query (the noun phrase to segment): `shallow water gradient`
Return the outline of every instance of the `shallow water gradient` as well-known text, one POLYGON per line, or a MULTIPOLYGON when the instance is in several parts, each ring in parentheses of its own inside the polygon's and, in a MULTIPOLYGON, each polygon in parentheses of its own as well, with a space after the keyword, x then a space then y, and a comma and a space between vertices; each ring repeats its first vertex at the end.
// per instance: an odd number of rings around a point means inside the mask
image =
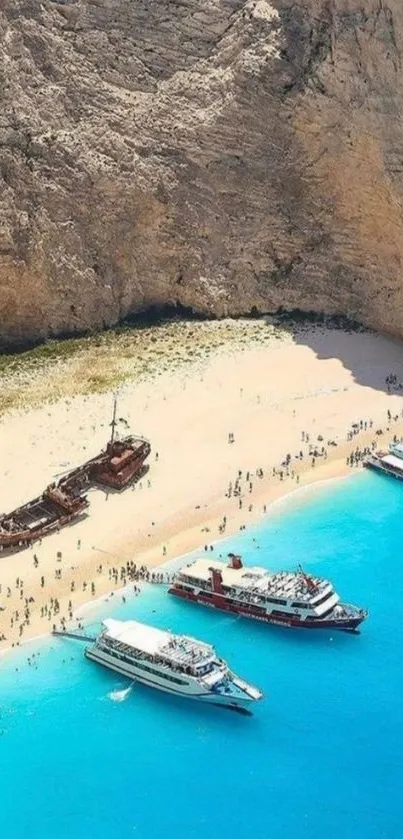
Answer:
POLYGON ((213 707, 203 707, 138 686, 122 695, 129 682, 83 659, 81 645, 65 639, 28 647, 0 661, 0 833, 10 839, 56 836, 60 839, 155 839, 175 837, 281 839, 287 837, 377 839, 402 835, 402 688, 403 486, 381 477, 363 474, 331 485, 276 511, 256 528, 220 545, 220 550, 239 549, 246 561, 275 569, 292 568, 300 561, 309 572, 330 577, 345 600, 369 607, 370 616, 359 636, 327 632, 309 633, 272 628, 176 601, 161 588, 149 587, 140 598, 106 607, 105 615, 136 617, 213 642, 235 671, 263 688, 266 695, 251 718, 213 707), (26 666, 26 658, 35 650, 40 653, 38 670, 26 666))

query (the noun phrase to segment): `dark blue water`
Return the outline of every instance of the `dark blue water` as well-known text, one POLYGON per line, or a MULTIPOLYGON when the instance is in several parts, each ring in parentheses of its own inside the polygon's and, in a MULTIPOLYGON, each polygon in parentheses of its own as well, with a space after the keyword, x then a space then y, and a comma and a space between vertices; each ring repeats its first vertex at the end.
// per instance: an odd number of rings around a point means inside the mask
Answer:
POLYGON ((309 572, 330 577, 345 600, 370 608, 370 616, 359 636, 333 632, 313 633, 272 628, 178 602, 156 587, 129 603, 108 610, 107 615, 139 618, 213 642, 235 671, 264 689, 266 696, 250 719, 218 708, 195 705, 136 685, 122 702, 112 693, 128 687, 125 680, 83 659, 81 646, 65 639, 26 649, 0 662, 0 835, 15 839, 56 836, 60 839, 169 839, 173 837, 281 839, 288 837, 363 839, 400 836, 402 832, 402 694, 403 486, 380 477, 366 474, 327 487, 310 498, 281 509, 255 529, 230 542, 248 561, 275 569, 292 568, 300 561, 309 572), (38 670, 25 666, 32 649, 40 652, 38 670))

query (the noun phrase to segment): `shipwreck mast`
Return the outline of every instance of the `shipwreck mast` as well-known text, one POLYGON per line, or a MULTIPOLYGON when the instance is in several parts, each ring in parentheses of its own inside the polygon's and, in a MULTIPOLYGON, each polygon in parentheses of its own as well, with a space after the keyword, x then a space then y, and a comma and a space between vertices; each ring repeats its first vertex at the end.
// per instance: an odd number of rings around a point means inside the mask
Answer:
POLYGON ((117 396, 115 393, 114 397, 113 414, 111 425, 111 431, 110 444, 113 444, 115 436, 115 430, 117 423, 116 419, 117 403, 117 396))

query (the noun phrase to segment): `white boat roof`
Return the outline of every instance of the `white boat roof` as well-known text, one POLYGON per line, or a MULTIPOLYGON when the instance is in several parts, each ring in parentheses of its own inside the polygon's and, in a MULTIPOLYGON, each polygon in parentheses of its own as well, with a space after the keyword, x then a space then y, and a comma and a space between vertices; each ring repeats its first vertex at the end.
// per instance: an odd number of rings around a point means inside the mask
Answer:
POLYGON ((316 591, 310 589, 305 575, 295 572, 271 572, 264 568, 253 566, 243 566, 239 568, 233 568, 221 561, 203 557, 188 566, 182 568, 179 573, 185 575, 193 580, 207 582, 211 577, 211 568, 221 571, 223 585, 230 587, 234 586, 252 594, 263 595, 285 599, 291 599, 306 602, 314 602, 317 597, 332 589, 331 584, 326 580, 312 577, 308 574, 308 578, 314 584, 316 591))
POLYGON ((403 471, 403 460, 400 458, 392 454, 384 455, 381 459, 382 462, 395 468, 401 471, 403 471))
POLYGON ((107 631, 107 635, 112 639, 116 640, 129 646, 140 650, 151 655, 156 655, 169 642, 172 637, 171 633, 159 629, 134 620, 122 621, 114 619, 105 619, 103 624, 107 631))
POLYGON ((188 566, 182 568, 181 572, 189 576, 205 581, 209 581, 211 576, 210 572, 212 568, 220 571, 222 575, 224 585, 242 585, 242 587, 251 587, 256 586, 261 578, 269 575, 268 571, 260 567, 247 567, 243 566, 237 570, 228 566, 221 561, 203 557, 188 566))
POLYGON ((401 442, 396 442, 398 443, 393 443, 389 446, 390 452, 395 453, 397 452, 401 454, 402 458, 403 456, 403 443, 401 442))
POLYGON ((210 645, 187 636, 173 634, 134 620, 122 621, 114 619, 105 619, 103 623, 107 636, 111 639, 152 656, 160 655, 173 662, 183 665, 190 664, 195 665, 209 661, 216 658, 214 648, 210 645))

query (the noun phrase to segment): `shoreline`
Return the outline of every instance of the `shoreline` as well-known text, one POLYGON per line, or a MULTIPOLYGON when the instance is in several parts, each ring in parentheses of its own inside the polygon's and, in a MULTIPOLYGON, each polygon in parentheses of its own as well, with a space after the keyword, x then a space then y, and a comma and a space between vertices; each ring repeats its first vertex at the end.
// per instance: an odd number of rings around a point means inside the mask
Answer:
MULTIPOLYGON (((292 489, 273 500, 268 506, 266 513, 262 513, 250 522, 250 529, 255 528, 263 518, 267 518, 271 516, 277 506, 283 504, 291 506, 297 495, 309 496, 319 489, 324 489, 326 485, 354 477, 353 473, 320 479, 292 489)), ((74 620, 83 620, 83 613, 89 612, 92 608, 97 609, 102 603, 106 603, 111 596, 121 596, 132 587, 134 583, 130 582, 120 588, 101 595, 96 601, 88 600, 78 607, 73 616, 74 620)), ((194 555, 199 550, 203 550, 200 544, 183 553, 149 567, 164 573, 178 570, 186 564, 186 560, 194 555)), ((219 538, 215 539, 209 544, 218 549, 221 544, 234 536, 238 531, 232 528, 230 532, 224 535, 220 534, 219 538)), ((149 581, 140 580, 135 584, 140 586, 144 583, 149 581)))
MULTIPOLYGON (((221 344, 226 332, 213 329, 215 345, 206 326, 202 331, 203 342, 187 368, 171 368, 169 355, 164 357, 165 371, 156 379, 126 382, 119 395, 119 416, 132 433, 143 432, 152 444, 148 473, 136 484, 117 494, 91 489, 88 516, 19 552, 0 556, 0 650, 19 648, 28 639, 43 636, 62 623, 73 625, 80 610, 119 591, 136 578, 141 565, 155 571, 170 562, 258 524, 265 515, 281 515, 285 504, 297 504, 323 483, 358 472, 364 452, 384 446, 395 436, 403 437, 403 345, 376 335, 310 329, 297 339, 260 324, 252 329, 265 336, 265 344, 249 343, 249 324, 237 325, 238 344, 221 344)), ((113 393, 67 396, 20 414, 4 414, 0 422, 1 477, 0 486, 0 510, 15 509, 74 464, 85 462, 103 448, 108 435, 113 393)), ((55 375, 52 388, 65 387, 63 367, 60 382, 55 375)), ((187 329, 186 352, 195 338, 187 329)))
MULTIPOLYGON (((338 474, 341 466, 337 460, 330 465, 335 466, 335 473, 325 477, 312 475, 313 469, 307 476, 306 482, 301 485, 275 494, 274 498, 267 505, 267 510, 258 514, 249 523, 249 528, 255 528, 263 518, 272 516, 278 505, 291 505, 297 496, 308 496, 312 493, 338 481, 343 481, 363 472, 361 468, 353 471, 346 468, 343 474, 338 474)), ((133 584, 138 587, 141 596, 143 584, 156 585, 145 580, 139 580, 134 583, 131 581, 116 589, 105 590, 96 600, 86 600, 78 605, 73 614, 72 620, 67 623, 67 631, 77 629, 77 624, 87 625, 87 614, 101 608, 103 604, 108 603, 111 597, 118 598, 126 595, 134 600, 133 593, 133 584)), ((152 570, 156 569, 160 572, 176 570, 184 565, 187 558, 192 556, 198 549, 203 550, 199 540, 199 544, 192 547, 180 554, 152 565, 146 566, 152 570)), ((9 646, 0 647, 0 658, 21 650, 28 645, 47 640, 52 639, 52 630, 27 637, 17 643, 9 646)), ((226 535, 221 534, 209 544, 217 546, 234 536, 239 530, 234 527, 226 535)), ((176 535, 186 539, 187 530, 176 535)), ((324 467, 318 467, 318 472, 324 467)), ((209 519, 207 523, 213 521, 209 519)))
MULTIPOLYGON (((313 468, 301 474, 303 481, 299 486, 289 487, 288 481, 271 488, 270 501, 267 500, 267 488, 262 488, 257 500, 262 501, 266 498, 265 504, 248 521, 247 529, 256 527, 263 518, 272 516, 280 505, 292 505, 297 496, 304 497, 335 483, 361 473, 362 469, 351 470, 339 459, 320 465, 314 472, 313 468), (262 510, 266 505, 266 512, 262 510)), ((154 562, 148 562, 148 552, 143 552, 140 556, 141 564, 145 564, 150 571, 157 569, 161 571, 168 570, 174 566, 179 567, 193 554, 199 549, 203 550, 200 537, 200 530, 196 529, 198 534, 195 540, 195 527, 176 533, 172 540, 174 544, 185 544, 188 548, 167 559, 162 558, 154 562)), ((95 600, 85 599, 78 603, 71 620, 66 623, 67 628, 75 629, 79 623, 85 625, 87 613, 98 609, 109 601, 111 597, 122 597, 136 585, 141 590, 141 586, 148 581, 140 580, 130 581, 116 589, 108 588, 104 589, 95 600)), ((48 632, 27 635, 24 639, 7 646, 0 645, 0 656, 13 653, 32 643, 53 637, 51 628, 48 632)), ((239 532, 242 515, 240 510, 228 532, 216 535, 208 544, 218 546, 239 532)), ((204 520, 204 526, 208 526, 210 530, 221 520, 218 515, 204 520)))

